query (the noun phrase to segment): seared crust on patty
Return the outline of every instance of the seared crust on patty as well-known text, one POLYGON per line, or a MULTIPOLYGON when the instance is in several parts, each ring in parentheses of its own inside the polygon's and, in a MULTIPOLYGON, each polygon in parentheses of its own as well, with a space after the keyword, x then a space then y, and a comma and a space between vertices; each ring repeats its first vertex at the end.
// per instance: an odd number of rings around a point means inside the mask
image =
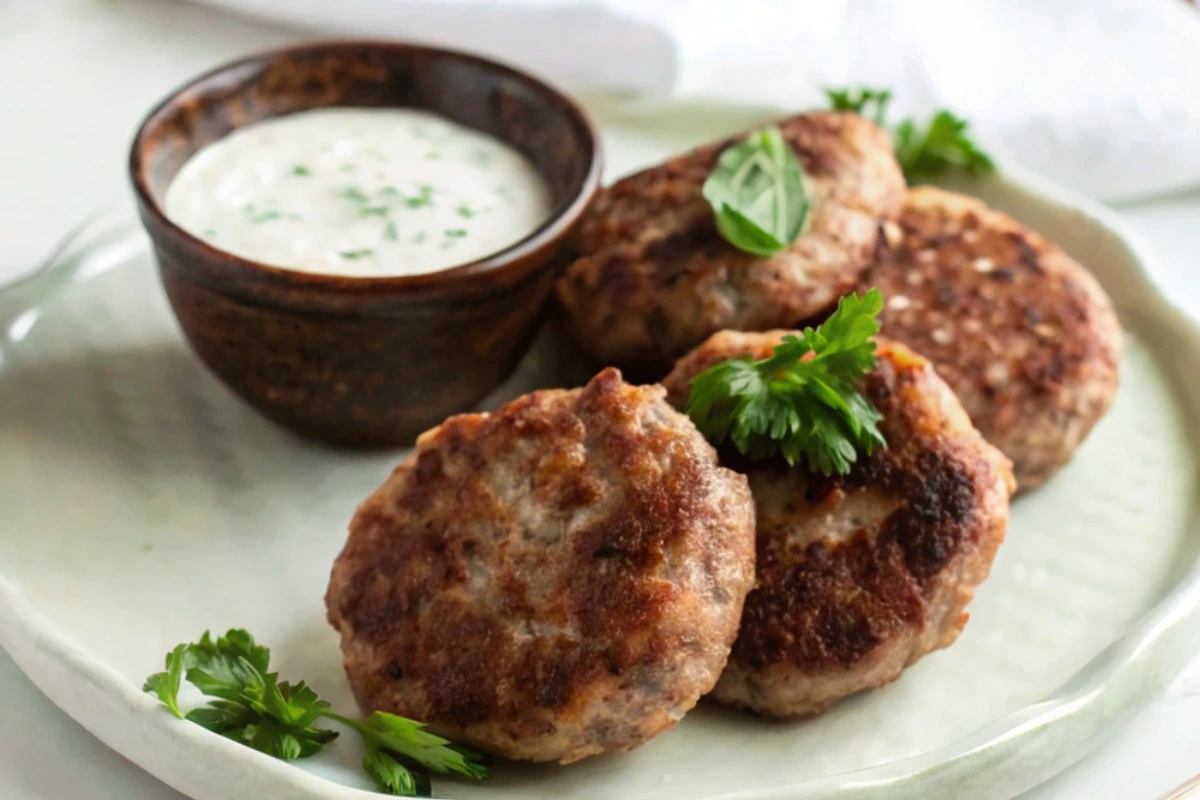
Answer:
MULTIPOLYGON (((988 572, 1006 529, 1013 480, 1009 462, 974 430, 957 399, 927 361, 901 345, 880 339, 877 366, 865 379, 863 390, 884 416, 879 426, 889 445, 857 463, 846 477, 827 477, 780 462, 747 462, 732 454, 726 461, 748 475, 757 510, 757 587, 747 598, 741 629, 725 672, 711 696, 720 701, 776 717, 817 713, 839 698, 888 683, 927 652, 953 643, 967 620, 965 608, 988 572)), ((736 355, 767 356, 787 331, 754 334, 722 332, 682 360, 665 382, 676 405, 684 402, 693 377, 712 363, 736 355)))
POLYGON ((539 391, 516 399, 493 413, 458 415, 420 437, 415 451, 356 512, 345 548, 335 564, 326 599, 330 623, 341 632, 346 671, 360 705, 428 721, 432 730, 508 758, 568 762, 594 754, 629 749, 672 727, 715 683, 726 661, 754 574, 754 508, 745 477, 717 465, 717 455, 689 420, 666 404, 662 387, 631 387, 612 369, 600 373, 584 389, 539 391))
POLYGON ((792 324, 830 308, 855 282, 872 257, 879 220, 898 214, 905 184, 886 132, 856 114, 817 111, 785 120, 778 125, 803 166, 811 206, 804 230, 789 249, 766 258, 746 253, 725 242, 716 229, 712 210, 700 191, 719 154, 741 137, 703 146, 620 181, 602 192, 582 228, 582 257, 570 265, 558 285, 558 296, 567 313, 570 330, 580 345, 603 363, 617 365, 638 376, 657 378, 669 370, 673 360, 721 328, 759 330, 792 324))
POLYGON ((982 201, 929 187, 910 190, 897 228, 890 229, 891 252, 861 280, 861 288, 880 287, 886 299, 881 318, 883 334, 904 343, 926 356, 959 397, 979 431, 1012 460, 1020 489, 1036 487, 1066 463, 1099 418, 1107 411, 1118 385, 1122 333, 1112 304, 1091 274, 1059 248, 982 201))

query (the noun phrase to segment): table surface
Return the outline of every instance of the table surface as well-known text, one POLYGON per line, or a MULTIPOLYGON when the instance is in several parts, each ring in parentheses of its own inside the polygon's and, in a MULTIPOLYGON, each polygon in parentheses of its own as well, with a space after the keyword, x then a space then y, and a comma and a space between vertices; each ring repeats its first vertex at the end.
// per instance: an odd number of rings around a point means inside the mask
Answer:
MULTIPOLYGON (((179 82, 227 57, 305 37, 302 33, 250 21, 173 0, 0 0, 0 141, 0 285, 34 268, 66 230, 90 211, 118 201, 126 191, 123 161, 131 132, 146 109, 179 82)), ((0 797, 27 800, 182 800, 180 796, 101 744, 44 698, 0 650, 0 797)), ((1110 731, 1103 746, 1079 764, 1023 798, 1027 800, 1152 800, 1200 770, 1200 657, 1168 690, 1121 730, 1110 731)), ((1200 275, 1194 265, 1200 246, 1200 189, 1118 210, 1155 248, 1164 267, 1162 280, 1184 308, 1200 318, 1200 275)))

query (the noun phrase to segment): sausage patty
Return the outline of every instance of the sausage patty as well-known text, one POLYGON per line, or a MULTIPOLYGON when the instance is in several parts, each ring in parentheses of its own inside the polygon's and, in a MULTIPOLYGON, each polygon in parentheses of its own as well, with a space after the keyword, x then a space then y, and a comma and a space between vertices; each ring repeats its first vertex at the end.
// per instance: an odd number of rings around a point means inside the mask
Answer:
POLYGON ((326 599, 330 623, 341 633, 347 675, 361 705, 427 721, 432 730, 507 758, 567 762, 603 752, 627 750, 674 726, 715 683, 726 661, 754 574, 754 508, 745 477, 718 466, 716 453, 687 418, 666 403, 662 387, 632 387, 610 368, 581 389, 540 391, 519 398, 491 413, 457 415, 419 438, 415 451, 357 511, 344 549, 334 566, 326 599))
POLYGON ((619 366, 637 377, 661 378, 675 359, 721 328, 756 330, 789 325, 828 309, 853 285, 872 257, 879 220, 896 216, 902 201, 905 183, 887 134, 860 115, 817 111, 787 119, 778 125, 803 166, 811 207, 803 232, 788 249, 766 258, 745 253, 728 244, 716 230, 713 212, 700 190, 721 152, 738 139, 706 145, 620 181, 602 192, 582 228, 582 257, 570 265, 558 285, 558 294, 575 340, 602 363, 619 366))
MULTIPOLYGON (((884 416, 879 426, 888 446, 857 462, 846 477, 828 477, 779 461, 748 462, 731 456, 726 462, 747 473, 757 509, 757 588, 747 597, 741 628, 727 667, 712 695, 718 700, 776 717, 817 713, 839 698, 890 682, 925 653, 952 644, 968 618, 964 609, 987 574, 1005 533, 1013 478, 1008 460, 977 433, 957 399, 927 361, 901 345, 880 340, 877 366, 866 378, 862 389, 884 416)), ((674 403, 682 405, 695 375, 715 362, 737 355, 767 356, 787 331, 751 334, 722 332, 680 361, 666 381, 674 403)))
POLYGON ((1090 273, 1055 245, 979 200, 928 187, 910 190, 897 228, 890 228, 891 252, 862 279, 861 287, 879 286, 887 300, 881 318, 883 333, 927 356, 960 399, 978 430, 1012 460, 1020 489, 1036 487, 1065 464, 1110 404, 1118 385, 1122 333, 1112 304, 1090 273))

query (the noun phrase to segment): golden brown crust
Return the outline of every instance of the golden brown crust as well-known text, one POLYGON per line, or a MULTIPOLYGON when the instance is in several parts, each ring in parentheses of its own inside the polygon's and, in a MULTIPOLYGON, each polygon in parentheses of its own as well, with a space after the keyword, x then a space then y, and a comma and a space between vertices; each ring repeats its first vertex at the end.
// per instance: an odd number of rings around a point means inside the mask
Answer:
MULTIPOLYGON (((846 477, 826 477, 778 462, 748 462, 726 453, 725 462, 748 474, 757 509, 757 587, 747 599, 741 629, 726 671, 713 694, 716 699, 777 717, 816 713, 838 698, 894 680, 905 667, 933 649, 951 644, 966 621, 965 606, 988 571, 1005 531, 1013 481, 1008 461, 975 432, 960 405, 926 360, 901 345, 881 340, 878 365, 865 381, 864 390, 884 416, 880 427, 889 445, 859 462, 846 477)), ((787 331, 758 334, 723 332, 683 359, 665 382, 674 403, 681 403, 694 376, 717 360, 737 355, 766 356, 787 331)))
POLYGON ((1012 460, 1021 489, 1037 486, 1065 463, 1108 407, 1118 385, 1121 333, 1113 306, 1090 273, 1054 244, 978 200, 926 186, 909 191, 898 227, 890 228, 891 251, 862 278, 860 289, 879 286, 886 300, 881 318, 883 334, 903 342, 927 357, 962 401, 977 429, 1012 460))
POLYGON ((716 230, 711 208, 700 190, 719 154, 737 139, 706 145, 618 182, 602 192, 584 225, 581 239, 583 256, 570 266, 558 286, 558 296, 567 313, 574 338, 601 362, 616 365, 641 376, 660 377, 677 357, 720 328, 756 330, 792 324, 827 309, 854 284, 874 252, 878 222, 897 214, 905 186, 886 132, 853 113, 815 112, 786 119, 778 125, 803 164, 812 208, 803 233, 788 250, 765 259, 745 253, 726 243, 716 230))
POLYGON ((327 598, 330 622, 341 632, 347 671, 360 704, 428 721, 433 729, 508 758, 567 761, 602 752, 628 749, 672 726, 716 682, 736 632, 743 601, 753 582, 753 506, 745 478, 717 465, 715 452, 688 421, 663 401, 661 387, 632 387, 608 369, 580 390, 535 391, 491 413, 455 416, 420 438, 415 453, 357 510, 345 548, 335 565, 327 598))

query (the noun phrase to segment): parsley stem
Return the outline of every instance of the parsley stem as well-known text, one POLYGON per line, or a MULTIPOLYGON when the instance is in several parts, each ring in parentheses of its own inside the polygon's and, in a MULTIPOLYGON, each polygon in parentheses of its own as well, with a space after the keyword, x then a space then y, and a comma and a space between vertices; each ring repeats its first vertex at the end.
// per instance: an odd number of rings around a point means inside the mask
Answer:
POLYGON ((319 716, 338 723, 352 729, 366 737, 375 735, 373 731, 358 721, 329 710, 325 710, 319 716))

